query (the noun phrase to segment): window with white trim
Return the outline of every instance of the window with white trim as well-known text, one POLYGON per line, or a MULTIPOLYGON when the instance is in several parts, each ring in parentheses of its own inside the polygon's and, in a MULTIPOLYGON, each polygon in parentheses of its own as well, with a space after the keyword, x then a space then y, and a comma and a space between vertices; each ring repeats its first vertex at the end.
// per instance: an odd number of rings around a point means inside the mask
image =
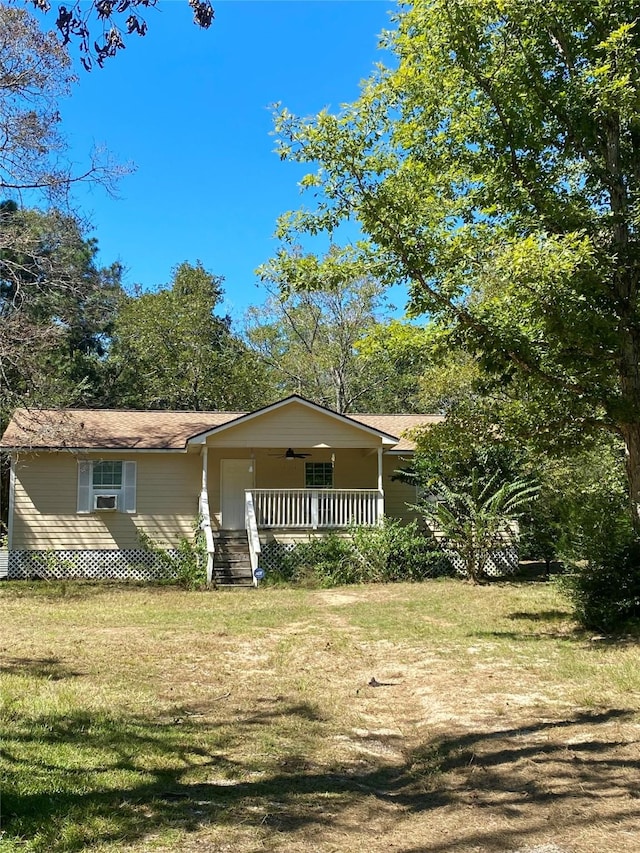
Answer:
POLYGON ((99 461, 81 461, 78 465, 78 489, 77 512, 84 514, 109 510, 130 513, 136 513, 136 463, 122 460, 101 460, 99 461))
POLYGON ((333 488, 333 464, 330 462, 305 462, 305 488, 333 488))
POLYGON ((92 481, 94 492, 97 490, 118 490, 122 487, 123 465, 122 461, 102 461, 92 463, 92 481))

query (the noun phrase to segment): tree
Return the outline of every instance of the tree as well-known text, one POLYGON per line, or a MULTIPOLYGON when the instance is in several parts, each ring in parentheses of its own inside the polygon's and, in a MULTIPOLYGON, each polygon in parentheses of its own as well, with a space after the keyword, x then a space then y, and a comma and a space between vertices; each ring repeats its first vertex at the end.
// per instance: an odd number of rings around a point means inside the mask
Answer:
POLYGON ((0 206, 0 422, 5 422, 11 409, 19 404, 51 406, 101 402, 100 371, 107 344, 110 323, 121 292, 119 264, 103 270, 96 265, 97 242, 85 237, 74 217, 55 211, 20 210, 14 202, 2 202, 0 206))
MULTIPOLYGON (((314 289, 298 291, 287 290, 291 282, 276 281, 282 288, 280 295, 272 293, 266 304, 249 310, 246 333, 248 343, 270 372, 279 396, 296 393, 341 413, 366 410, 389 377, 372 368, 371 362, 358 356, 358 343, 365 334, 375 328, 383 302, 384 287, 374 280, 333 280, 323 273, 336 259, 330 256, 317 269, 313 266, 314 289)), ((269 278, 270 270, 262 270, 263 278, 269 278)))
POLYGON ((123 300, 115 320, 109 356, 109 369, 117 375, 113 390, 115 405, 137 408, 181 409, 192 410, 245 408, 261 404, 264 387, 262 372, 242 342, 230 332, 230 318, 217 316, 215 311, 222 298, 222 279, 206 271, 199 263, 193 266, 185 262, 175 268, 171 285, 152 292, 137 292, 123 300))
POLYGON ((513 542, 517 535, 514 526, 527 505, 536 497, 538 487, 525 480, 503 481, 496 475, 484 483, 477 472, 473 472, 469 489, 457 491, 441 480, 433 484, 433 500, 424 501, 421 507, 432 529, 445 549, 455 551, 462 559, 465 575, 476 583, 482 583, 488 579, 488 566, 493 554, 513 542))
POLYGON ((0 162, 0 200, 27 192, 33 200, 35 191, 58 204, 65 202, 71 185, 79 180, 100 182, 109 188, 122 171, 96 153, 83 172, 76 173, 65 157, 67 144, 59 129, 61 119, 58 110, 59 100, 69 94, 74 78, 68 53, 52 33, 43 33, 34 18, 23 9, 10 6, 0 5, 0 162))
POLYGON ((387 36, 384 45, 396 54, 396 68, 377 72, 365 85, 360 99, 334 116, 325 111, 313 119, 301 119, 284 110, 277 116, 281 156, 320 166, 302 182, 317 195, 316 207, 284 216, 279 231, 285 241, 337 227, 346 218, 356 218, 368 240, 360 249, 361 271, 384 268, 385 279, 410 282, 412 312, 441 319, 505 392, 526 388, 535 401, 529 415, 550 432, 576 423, 580 432, 601 428, 623 437, 631 514, 636 529, 640 526, 640 321, 638 306, 640 275, 639 217, 640 209, 640 36, 637 3, 630 0, 552 0, 538 5, 516 0, 431 0, 410 6, 398 18, 397 30, 387 36))
MULTIPOLYGON (((88 3, 82 3, 77 0, 70 6, 58 5, 55 23, 65 45, 77 41, 82 64, 86 71, 91 70, 94 60, 101 68, 106 59, 115 56, 119 50, 124 49, 126 36, 134 34, 144 36, 147 31, 147 23, 139 10, 157 6, 158 0, 92 0, 88 3), (96 25, 100 32, 101 43, 91 34, 95 31, 96 25)), ((214 20, 214 10, 209 0, 187 0, 193 13, 195 23, 202 28, 208 28, 214 20)), ((42 12, 49 12, 51 8, 49 0, 30 0, 34 7, 42 12)))

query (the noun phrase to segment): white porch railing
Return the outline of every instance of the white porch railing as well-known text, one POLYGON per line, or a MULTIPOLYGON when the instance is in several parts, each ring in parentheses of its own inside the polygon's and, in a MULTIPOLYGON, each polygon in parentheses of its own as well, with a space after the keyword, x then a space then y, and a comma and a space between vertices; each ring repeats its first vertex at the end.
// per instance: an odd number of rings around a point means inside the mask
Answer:
POLYGON ((377 490, 301 489, 253 489, 246 494, 252 494, 258 528, 305 528, 310 529, 347 527, 351 525, 376 525, 381 521, 383 501, 381 492, 377 490))
POLYGON ((255 511, 253 497, 251 491, 245 491, 245 527, 247 532, 252 578, 254 586, 258 586, 258 580, 256 576, 256 570, 258 567, 259 556, 261 552, 261 548, 255 511))
POLYGON ((215 544, 212 531, 208 495, 206 489, 203 489, 200 494, 199 501, 199 506, 200 526, 204 534, 205 538, 207 554, 207 561, 206 570, 207 586, 212 585, 215 548, 215 544))

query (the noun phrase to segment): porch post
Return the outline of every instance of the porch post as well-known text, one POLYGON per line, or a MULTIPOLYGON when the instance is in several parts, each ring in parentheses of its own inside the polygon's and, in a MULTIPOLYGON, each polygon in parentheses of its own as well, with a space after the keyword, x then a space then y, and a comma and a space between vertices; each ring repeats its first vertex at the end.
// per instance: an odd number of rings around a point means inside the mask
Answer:
POLYGON ((214 546, 211 528, 211 523, 208 496, 208 446, 205 444, 202 449, 201 498, 199 504, 202 507, 203 494, 206 500, 205 505, 206 508, 205 513, 206 517, 202 519, 201 524, 205 534, 207 545, 206 581, 207 587, 211 587, 213 580, 214 556, 214 546))
POLYGON ((208 480, 208 448, 205 444, 202 449, 202 482, 201 489, 203 492, 207 492, 208 480))
POLYGON ((377 450, 378 466, 378 487, 377 510, 377 522, 380 523, 384 515, 384 503, 383 480, 383 449, 381 445, 377 450))
POLYGON ((16 473, 16 469, 18 462, 18 457, 17 453, 11 453, 10 462, 9 498, 8 507, 7 549, 10 550, 13 548, 14 516, 15 510, 16 473))

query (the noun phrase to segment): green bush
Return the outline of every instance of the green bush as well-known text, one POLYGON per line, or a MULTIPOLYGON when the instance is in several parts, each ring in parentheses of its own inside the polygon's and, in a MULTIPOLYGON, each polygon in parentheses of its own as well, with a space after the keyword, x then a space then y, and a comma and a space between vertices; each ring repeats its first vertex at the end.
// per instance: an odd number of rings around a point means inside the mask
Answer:
POLYGON ((608 554, 598 559, 592 559, 583 567, 577 567, 560 581, 572 602, 576 618, 586 628, 610 633, 626 629, 633 623, 640 624, 640 541, 636 539, 632 540, 617 546, 612 545, 608 554))
POLYGON ((200 589, 206 585, 206 568, 207 554, 204 536, 197 520, 193 524, 194 535, 192 540, 181 536, 176 549, 176 553, 172 553, 161 547, 142 531, 138 531, 138 539, 141 547, 154 553, 164 572, 165 578, 164 583, 171 584, 176 584, 190 590, 200 589))
POLYGON ((267 572, 266 579, 268 583, 289 583, 302 586, 327 587, 357 582, 354 577, 354 564, 352 550, 349 540, 334 533, 330 533, 325 536, 296 544, 293 548, 283 553, 277 568, 271 569, 267 572))
POLYGON ((361 582, 379 582, 414 581, 453 573, 449 562, 430 536, 419 528, 415 521, 406 525, 391 519, 385 519, 382 525, 371 527, 356 527, 351 531, 353 549, 361 568, 361 582))
POLYGON ((349 584, 419 580, 451 573, 449 563, 433 542, 415 523, 404 525, 392 520, 385 520, 382 525, 353 527, 345 537, 333 533, 299 544, 283 554, 277 567, 266 572, 266 582, 275 584, 284 583, 325 588, 349 584))

